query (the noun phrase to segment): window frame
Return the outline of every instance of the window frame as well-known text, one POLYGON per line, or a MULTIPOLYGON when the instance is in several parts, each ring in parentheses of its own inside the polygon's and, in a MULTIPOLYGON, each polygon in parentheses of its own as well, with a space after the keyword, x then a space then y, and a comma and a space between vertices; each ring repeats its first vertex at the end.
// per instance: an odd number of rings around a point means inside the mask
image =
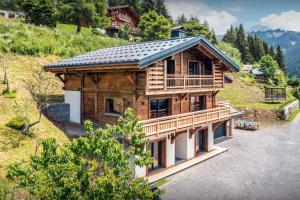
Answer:
POLYGON ((105 115, 114 116, 118 117, 121 116, 124 111, 124 102, 123 98, 119 97, 105 97, 104 99, 104 103, 105 115), (122 109, 121 113, 115 112, 116 113, 112 112, 109 112, 107 102, 108 100, 112 99, 114 101, 116 99, 120 99, 121 101, 121 111, 122 109))
POLYGON ((201 66, 202 66, 200 61, 196 60, 188 60, 187 73, 187 75, 201 75, 201 66), (198 67, 198 74, 190 74, 190 63, 197 63, 198 67))
POLYGON ((151 101, 154 100, 163 100, 165 99, 169 101, 168 104, 168 115, 163 117, 171 116, 172 114, 172 97, 163 97, 159 98, 149 98, 148 103, 149 101, 148 105, 149 103, 148 108, 148 119, 157 119, 161 117, 151 118, 151 101))

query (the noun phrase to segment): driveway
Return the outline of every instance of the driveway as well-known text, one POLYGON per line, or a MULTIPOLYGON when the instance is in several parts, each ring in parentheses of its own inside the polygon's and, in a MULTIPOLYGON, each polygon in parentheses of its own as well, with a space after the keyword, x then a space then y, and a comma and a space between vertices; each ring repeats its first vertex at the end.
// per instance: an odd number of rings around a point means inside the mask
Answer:
POLYGON ((229 149, 228 151, 209 160, 199 164, 179 173, 167 178, 169 182, 161 187, 166 190, 166 195, 162 198, 167 199, 181 200, 186 199, 205 199, 209 200, 222 199, 236 199, 240 200, 247 199, 261 199, 265 200, 274 199, 283 200, 296 199, 300 199, 300 114, 292 123, 281 125, 274 125, 271 127, 262 128, 258 131, 253 132, 249 131, 235 130, 234 137, 216 145, 229 149))

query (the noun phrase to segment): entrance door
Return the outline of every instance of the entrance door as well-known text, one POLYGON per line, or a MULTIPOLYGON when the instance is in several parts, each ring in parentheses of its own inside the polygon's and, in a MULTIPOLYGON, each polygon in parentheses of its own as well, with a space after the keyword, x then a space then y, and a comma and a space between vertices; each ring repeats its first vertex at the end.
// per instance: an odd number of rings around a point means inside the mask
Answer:
POLYGON ((196 135, 196 152, 205 151, 206 151, 206 131, 204 130, 200 130, 196 135))

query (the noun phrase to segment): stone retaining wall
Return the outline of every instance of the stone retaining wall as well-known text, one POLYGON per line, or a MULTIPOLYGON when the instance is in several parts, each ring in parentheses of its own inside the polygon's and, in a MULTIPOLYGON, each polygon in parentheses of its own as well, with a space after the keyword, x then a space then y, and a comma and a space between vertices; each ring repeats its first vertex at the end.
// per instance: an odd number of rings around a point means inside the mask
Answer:
POLYGON ((291 113, 292 113, 299 108, 299 100, 296 100, 291 103, 285 106, 282 110, 283 116, 285 120, 287 120, 291 113))
POLYGON ((44 111, 46 116, 51 119, 57 122, 69 122, 70 120, 70 104, 64 103, 52 103, 47 105, 44 111))

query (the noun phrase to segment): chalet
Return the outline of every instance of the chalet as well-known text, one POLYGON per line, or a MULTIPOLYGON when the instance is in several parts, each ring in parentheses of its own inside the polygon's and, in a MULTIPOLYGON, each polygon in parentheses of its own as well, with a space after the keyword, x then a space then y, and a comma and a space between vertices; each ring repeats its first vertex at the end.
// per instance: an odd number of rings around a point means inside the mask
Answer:
POLYGON ((134 35, 138 35, 139 32, 137 28, 136 27, 139 21, 139 16, 133 8, 127 5, 122 6, 110 7, 108 10, 109 17, 111 18, 111 22, 110 26, 106 29, 107 34, 111 37, 118 37, 118 33, 121 28, 126 24, 131 28, 131 34, 134 35))
POLYGON ((136 169, 136 177, 145 176, 166 168, 176 165, 178 161, 182 162, 199 156, 199 152, 206 152, 214 150, 214 139, 227 136, 231 136, 234 114, 228 105, 216 102, 216 96, 224 86, 224 73, 239 71, 239 67, 203 37, 174 38, 165 40, 146 42, 97 50, 92 52, 45 66, 45 70, 56 74, 64 83, 64 94, 65 102, 70 104, 70 121, 81 124, 84 120, 89 119, 100 125, 108 123, 115 123, 126 107, 131 107, 144 125, 144 129, 149 143, 148 148, 155 159, 154 165, 136 169))

